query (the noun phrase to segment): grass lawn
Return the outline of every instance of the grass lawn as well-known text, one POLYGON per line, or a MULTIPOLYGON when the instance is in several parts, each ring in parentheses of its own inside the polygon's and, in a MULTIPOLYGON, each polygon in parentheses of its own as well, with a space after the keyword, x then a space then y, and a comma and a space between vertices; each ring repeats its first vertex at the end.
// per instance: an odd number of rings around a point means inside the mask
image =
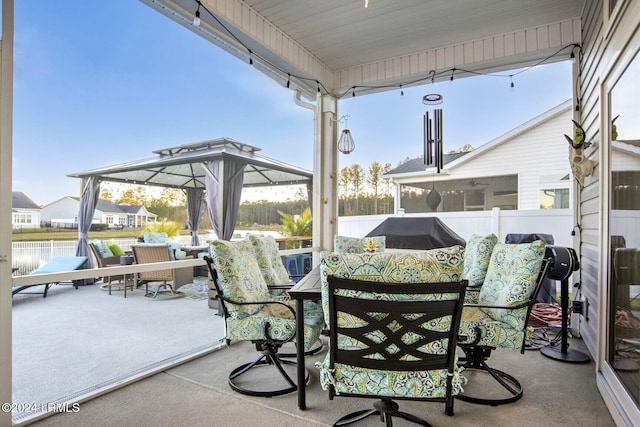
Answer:
MULTIPOLYGON (((15 230, 12 234, 12 241, 15 242, 25 241, 74 240, 78 239, 78 231, 69 229, 46 229, 15 230)), ((88 235, 89 240, 97 239, 106 240, 117 238, 137 238, 143 235, 143 229, 125 229, 119 230, 95 231, 90 231, 88 235)), ((179 230, 179 235, 189 235, 189 230, 179 230)))

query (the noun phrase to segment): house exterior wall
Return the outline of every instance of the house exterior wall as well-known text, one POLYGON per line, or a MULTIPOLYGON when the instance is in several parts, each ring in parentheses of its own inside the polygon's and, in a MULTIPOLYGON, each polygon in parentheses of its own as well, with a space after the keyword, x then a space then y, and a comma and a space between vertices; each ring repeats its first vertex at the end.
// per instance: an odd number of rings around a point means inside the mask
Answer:
POLYGON ((451 173, 457 178, 517 174, 518 178, 519 196, 518 209, 540 209, 539 192, 541 188, 540 177, 565 172, 570 174, 570 166, 568 160, 568 144, 563 134, 572 134, 571 114, 569 110, 501 145, 481 155, 456 169, 451 173), (495 165, 501 165, 497 174, 495 165))
POLYGON ((40 228, 40 220, 41 222, 40 210, 32 209, 13 209, 12 216, 12 226, 14 229, 23 228, 40 228))
POLYGON ((541 184, 541 177, 548 175, 571 174, 569 159, 569 145, 563 135, 573 135, 572 110, 568 107, 534 127, 526 130, 521 133, 490 148, 484 149, 482 153, 462 163, 445 168, 446 173, 436 177, 429 171, 420 176, 415 174, 411 177, 394 177, 393 181, 399 184, 414 182, 427 182, 445 180, 468 179, 496 176, 513 175, 518 176, 518 209, 540 209, 540 189, 570 188, 570 181, 555 184, 549 183, 541 184), (496 165, 501 165, 498 171, 496 165))
POLYGON ((608 267, 611 263, 608 236, 616 230, 609 229, 608 201, 609 197, 609 134, 607 85, 611 84, 610 79, 624 67, 636 53, 640 44, 638 33, 640 26, 640 3, 627 0, 618 0, 614 14, 609 15, 609 0, 586 0, 582 21, 582 59, 577 65, 579 110, 576 114, 576 120, 581 123, 592 146, 585 151, 585 155, 598 163, 592 175, 585 179, 584 187, 576 192, 579 215, 577 219, 581 226, 580 238, 578 250, 581 265, 580 274, 582 301, 588 301, 588 321, 585 315, 579 316, 581 335, 591 354, 596 359, 598 384, 613 416, 620 425, 633 425, 632 420, 640 420, 640 412, 605 360, 608 342, 608 307, 610 302, 608 267))
POLYGON ((77 216, 79 209, 79 205, 78 201, 70 197, 65 197, 44 206, 41 211, 41 219, 46 222, 57 221, 68 222, 70 223, 77 222, 77 216))

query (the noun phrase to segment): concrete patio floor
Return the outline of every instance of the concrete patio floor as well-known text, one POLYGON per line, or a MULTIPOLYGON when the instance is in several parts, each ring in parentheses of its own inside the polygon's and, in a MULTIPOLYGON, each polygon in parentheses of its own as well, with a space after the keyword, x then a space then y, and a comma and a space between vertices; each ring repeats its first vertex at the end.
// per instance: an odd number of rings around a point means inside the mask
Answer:
MULTIPOLYGON (((71 412, 63 412, 41 419, 13 418, 18 425, 53 426, 289 426, 329 425, 346 413, 370 407, 374 400, 339 397, 330 402, 327 392, 321 389, 315 364, 325 356, 326 351, 306 359, 310 377, 307 387, 307 410, 297 409, 297 394, 268 398, 245 396, 232 391, 227 384, 228 373, 240 364, 254 359, 257 355, 252 343, 239 342, 212 352, 223 332, 222 319, 206 306, 206 301, 187 298, 152 302, 144 299, 141 291, 132 292, 125 300, 120 292, 110 296, 95 285, 76 290, 71 287, 56 289, 45 299, 40 296, 27 297, 14 303, 14 402, 56 402, 64 409, 61 397, 66 396, 79 403, 75 406, 67 405, 71 412), (106 381, 112 386, 123 379, 126 373, 137 373, 142 379, 86 401, 82 391, 91 390, 93 370, 112 370, 106 381), (158 364, 184 353, 186 347, 199 348, 206 354, 182 364, 145 377, 139 361, 158 364), (50 358, 21 368, 25 352, 50 354, 50 358), (44 322, 28 330, 20 324, 37 319, 36 313, 46 313, 44 322), (93 336, 87 325, 93 325, 93 336), (174 350, 166 353, 164 347, 174 350)), ((445 416, 442 403, 399 401, 401 409, 425 418, 435 426, 591 426, 606 427, 615 425, 596 387, 594 362, 579 364, 565 363, 542 356, 538 350, 527 350, 523 356, 518 351, 496 350, 488 363, 515 375, 521 382, 525 391, 522 400, 508 405, 493 407, 472 404, 456 400, 454 417, 445 416)), ((586 352, 580 339, 570 339, 570 348, 586 352)), ((376 417, 356 425, 382 425, 376 417)), ((483 386, 471 379, 467 390, 483 386)), ((258 375, 269 375, 262 367, 258 375)), ((267 377, 257 381, 268 382, 267 377)))

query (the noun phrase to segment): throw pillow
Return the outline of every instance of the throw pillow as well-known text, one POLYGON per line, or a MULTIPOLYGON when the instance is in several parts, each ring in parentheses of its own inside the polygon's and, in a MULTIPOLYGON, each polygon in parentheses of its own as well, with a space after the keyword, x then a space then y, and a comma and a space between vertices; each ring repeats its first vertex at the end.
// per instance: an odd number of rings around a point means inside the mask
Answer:
POLYGON ((101 257, 102 258, 109 257, 113 256, 113 254, 109 248, 105 243, 104 241, 96 239, 92 242, 97 249, 101 257))
POLYGON ((334 251, 337 253, 354 253, 377 252, 384 252, 386 245, 386 236, 380 236, 359 238, 336 235, 334 238, 334 251))
POLYGON ((111 251, 114 257, 115 256, 121 256, 125 254, 124 250, 117 244, 114 242, 107 242, 106 245, 111 251))
POLYGON ((464 256, 464 269, 463 278, 468 280, 468 287, 477 287, 483 284, 489 264, 490 258, 498 239, 493 233, 487 236, 482 236, 474 234, 469 239, 466 246, 464 256))

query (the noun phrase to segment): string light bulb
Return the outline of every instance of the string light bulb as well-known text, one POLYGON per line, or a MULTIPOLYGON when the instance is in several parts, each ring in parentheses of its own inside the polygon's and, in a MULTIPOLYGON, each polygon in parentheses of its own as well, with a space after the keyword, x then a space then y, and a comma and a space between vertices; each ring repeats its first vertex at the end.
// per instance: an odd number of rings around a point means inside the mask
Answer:
POLYGON ((343 129, 341 136, 338 143, 338 150, 344 154, 350 154, 355 148, 355 144, 352 136, 349 129, 343 129))
POLYGON ((200 15, 200 10, 201 4, 199 0, 197 3, 198 4, 197 8, 195 12, 195 16, 193 22, 194 26, 200 26, 201 22, 200 15))
POLYGON ((337 147, 340 152, 344 154, 348 154, 354 151, 355 147, 355 143, 352 136, 350 131, 348 128, 348 119, 351 115, 344 115, 339 119, 335 122, 340 122, 345 121, 345 127, 342 131, 341 135, 338 142, 338 147, 337 147))

